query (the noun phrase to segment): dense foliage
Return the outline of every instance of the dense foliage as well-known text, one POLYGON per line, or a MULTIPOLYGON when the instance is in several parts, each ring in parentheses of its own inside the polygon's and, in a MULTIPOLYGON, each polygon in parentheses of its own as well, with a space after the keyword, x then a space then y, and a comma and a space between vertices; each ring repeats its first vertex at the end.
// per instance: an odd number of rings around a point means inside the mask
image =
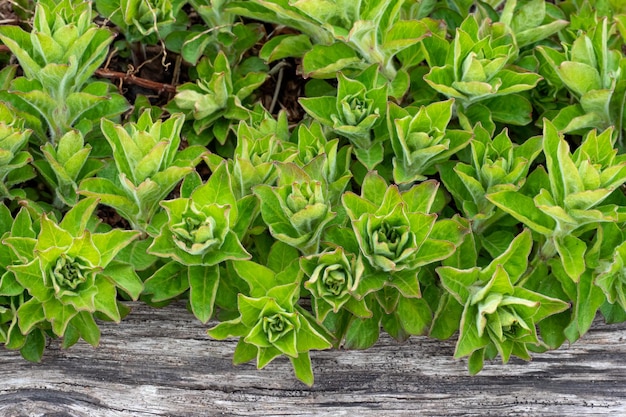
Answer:
POLYGON ((41 360, 47 337, 60 338, 65 348, 82 339, 95 346, 100 339, 98 320, 120 321, 129 310, 123 301, 140 300, 156 307, 184 298, 197 319, 212 325, 207 334, 217 339, 238 337, 234 363, 256 360, 259 369, 284 354, 300 380, 313 384, 310 351, 330 348, 365 349, 376 342, 382 329, 400 342, 414 335, 457 339, 455 357, 467 357, 471 374, 480 371, 486 359, 523 358, 575 341, 586 333, 599 311, 608 323, 626 321, 626 77, 626 6, 620 0, 93 0, 15 0, 0 10, 7 17, 0 33, 0 342, 32 361, 41 360))

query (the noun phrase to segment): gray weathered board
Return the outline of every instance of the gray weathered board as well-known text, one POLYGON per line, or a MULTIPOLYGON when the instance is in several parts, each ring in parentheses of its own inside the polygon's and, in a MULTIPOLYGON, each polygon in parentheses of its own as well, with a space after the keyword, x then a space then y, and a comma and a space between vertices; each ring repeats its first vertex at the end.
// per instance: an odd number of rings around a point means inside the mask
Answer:
POLYGON ((586 336, 576 344, 535 356, 531 363, 513 359, 507 366, 490 362, 478 376, 469 377, 465 361, 453 359, 454 342, 415 337, 400 345, 385 335, 374 347, 363 351, 335 351, 313 352, 312 357, 316 380, 313 387, 304 386, 293 377, 288 361, 278 359, 259 372, 252 363, 234 367, 231 362, 235 341, 213 341, 206 336, 205 327, 193 318, 181 304, 157 310, 136 304, 132 313, 119 325, 103 323, 101 345, 97 350, 81 342, 68 350, 60 350, 57 343, 51 343, 41 364, 27 363, 15 352, 0 350, 0 416, 89 416, 303 416, 392 416, 487 415, 500 416, 525 415, 586 416, 597 415, 626 416, 626 324, 606 325, 598 320, 586 336))

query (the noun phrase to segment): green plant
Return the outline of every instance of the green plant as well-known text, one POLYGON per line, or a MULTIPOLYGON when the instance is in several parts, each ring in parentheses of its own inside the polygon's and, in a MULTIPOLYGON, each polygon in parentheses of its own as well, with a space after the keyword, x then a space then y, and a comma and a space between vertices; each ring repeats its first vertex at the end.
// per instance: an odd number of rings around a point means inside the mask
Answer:
POLYGON ((449 160, 452 155, 466 146, 471 138, 471 132, 449 129, 447 128, 452 116, 453 100, 449 100, 444 102, 434 103, 418 109, 414 108, 402 108, 390 102, 387 115, 391 144, 394 152, 393 167, 393 179, 398 184, 404 184, 427 179, 426 174, 432 173, 436 164, 441 161, 449 160))
POLYGON ((429 35, 429 27, 423 21, 403 18, 402 8, 404 1, 393 1, 389 0, 377 2, 315 1, 255 0, 251 1, 232 1, 227 9, 233 13, 291 27, 308 36, 314 43, 304 55, 301 46, 308 46, 306 41, 301 38, 283 37, 268 46, 265 54, 271 55, 270 49, 281 47, 285 56, 303 56, 303 70, 308 77, 332 78, 337 71, 354 68, 363 69, 375 63, 382 74, 390 81, 395 81, 394 97, 401 97, 408 86, 408 68, 401 68, 399 72, 393 60, 398 53, 409 51, 413 55, 420 55, 418 44, 424 37, 429 35))
POLYGON ((61 209, 64 205, 73 206, 78 202, 78 185, 83 179, 94 176, 104 165, 101 160, 89 157, 92 147, 84 142, 82 134, 78 131, 69 131, 59 139, 56 147, 50 143, 45 144, 40 148, 44 159, 37 159, 33 164, 54 191, 55 195, 54 204, 61 209))
POLYGON ((506 363, 512 354, 526 360, 530 360, 529 346, 540 344, 535 324, 546 317, 563 311, 568 308, 568 304, 558 299, 549 297, 529 290, 518 284, 527 269, 527 261, 532 245, 531 233, 526 229, 513 240, 507 250, 485 267, 462 270, 450 267, 442 267, 437 270, 443 285, 464 307, 460 325, 460 332, 455 351, 455 357, 470 355, 468 367, 471 373, 476 373, 482 369, 484 358, 493 358, 498 352, 506 363))
POLYGON ((159 208, 159 204, 174 188, 200 161, 206 150, 198 146, 190 146, 179 152, 180 133, 184 119, 180 114, 174 115, 164 122, 152 120, 151 113, 147 109, 136 123, 130 123, 123 126, 105 119, 101 123, 102 132, 112 149, 115 168, 102 171, 98 178, 89 178, 81 181, 79 193, 84 195, 98 197, 101 202, 114 208, 128 221, 134 229, 146 232, 153 217, 159 208))
POLYGON ((508 136, 508 132, 504 130, 492 139, 487 131, 481 127, 475 127, 474 136, 470 143, 471 153, 470 163, 448 161, 438 166, 441 178, 447 189, 452 195, 466 218, 472 220, 472 226, 474 231, 481 233, 503 217, 503 212, 496 211, 496 207, 487 199, 488 195, 499 190, 507 190, 517 191, 525 182, 532 163, 542 150, 542 137, 538 136, 530 138, 520 145, 514 144, 508 136))
POLYGON ((214 172, 206 183, 198 185, 200 179, 193 175, 186 180, 181 189, 181 198, 162 202, 169 220, 161 226, 160 230, 148 250, 152 254, 173 260, 162 267, 146 281, 146 292, 152 295, 152 302, 163 301, 178 296, 189 288, 191 309, 198 319, 205 323, 211 318, 220 276, 219 265, 228 260, 245 260, 251 258, 239 241, 244 237, 251 219, 251 213, 256 210, 256 201, 248 196, 237 201, 232 189, 230 176, 226 168, 226 164, 222 163, 214 172), (175 286, 171 284, 172 276, 179 281, 175 286))
POLYGON ((332 337, 306 310, 296 304, 299 298, 301 273, 297 259, 279 273, 250 261, 236 262, 235 267, 239 276, 245 280, 250 287, 250 296, 240 294, 236 300, 240 316, 228 321, 223 321, 208 331, 210 336, 219 340, 232 336, 240 337, 234 356, 234 363, 243 363, 256 358, 259 370, 264 367, 277 356, 286 355, 290 360, 297 378, 310 385, 314 382, 309 351, 330 348, 332 337))
POLYGON ((327 224, 334 218, 328 192, 328 186, 325 181, 313 178, 303 170, 292 164, 278 164, 278 183, 274 188, 267 185, 257 185, 253 191, 260 201, 261 214, 273 237, 298 249, 304 254, 310 255, 318 252, 321 235, 327 224))
POLYGON ((13 185, 24 182, 32 177, 32 168, 27 164, 32 161, 32 157, 28 152, 24 150, 32 132, 23 128, 23 122, 15 117, 6 105, 0 103, 0 199, 13 199, 18 190, 9 190, 13 185))
POLYGON ((591 31, 576 38, 563 54, 554 50, 540 47, 538 50, 548 64, 545 69, 546 77, 553 86, 567 88, 579 103, 563 107, 553 119, 554 124, 563 132, 586 132, 593 128, 603 130, 613 125, 615 133, 619 139, 619 146, 622 147, 623 103, 626 92, 621 76, 623 67, 626 63, 619 52, 609 48, 609 26, 606 19, 602 19, 591 31))
POLYGON ((86 134, 101 117, 111 118, 127 110, 127 102, 122 96, 113 92, 112 85, 104 82, 89 81, 95 71, 105 61, 113 37, 110 31, 99 27, 92 22, 91 3, 71 0, 42 0, 37 3, 33 24, 33 31, 29 33, 16 26, 0 26, 0 40, 9 47, 20 63, 24 76, 13 80, 8 91, 3 91, 0 96, 19 110, 40 116, 44 125, 37 124, 33 127, 40 143, 44 143, 49 139, 54 144, 63 135, 74 127, 86 134))
POLYGON ((247 120, 251 115, 251 110, 241 103, 258 87, 264 82, 267 76, 266 66, 254 58, 250 58, 232 70, 228 59, 224 53, 220 51, 212 63, 208 58, 202 59, 197 66, 197 79, 195 83, 187 83, 180 87, 174 99, 169 105, 169 110, 183 112, 192 123, 192 130, 188 131, 189 139, 192 143, 206 145, 215 137, 222 145, 230 132, 231 128, 241 120, 247 120))
POLYGON ((95 5, 99 13, 111 20, 124 36, 125 46, 118 42, 117 48, 124 49, 130 46, 134 65, 139 66, 146 58, 145 47, 149 45, 155 45, 158 41, 162 41, 172 32, 186 29, 188 17, 181 9, 187 3, 183 0, 95 0, 95 5))
MULTIPOLYGON (((127 310, 122 301, 139 299, 157 308, 181 299, 215 339, 238 338, 234 363, 254 360, 261 369, 277 358, 288 359, 300 381, 313 384, 310 351, 329 348, 364 349, 375 344, 383 330, 400 342, 417 335, 456 340, 455 357, 465 359, 472 375, 497 356, 525 358, 583 337, 599 314, 609 323, 626 321, 626 158, 623 147, 626 9, 615 0, 492 0, 320 1, 298 0, 166 0, 96 1, 100 16, 93 13, 89 1, 43 0, 35 3, 32 27, 21 16, 18 25, 0 27, 0 278, 0 342, 35 362, 42 357, 47 337, 59 337, 66 348, 81 338, 96 346, 100 337, 96 319, 119 321, 127 310), (164 53, 173 65, 157 74, 145 57, 164 53), (115 77, 120 95, 110 83, 93 80, 93 76, 115 77), (110 51, 113 32, 125 37, 110 51)), ((31 3, 19 0, 26 12, 31 3)))
POLYGON ((469 122, 465 127, 470 128, 479 120, 484 127, 493 126, 494 121, 518 125, 525 125, 531 121, 532 105, 520 92, 534 88, 541 78, 538 74, 532 73, 512 65, 520 53, 512 35, 503 24, 498 23, 488 24, 487 20, 479 24, 474 16, 469 15, 456 31, 452 44, 440 39, 426 45, 427 59, 431 67, 430 71, 424 78, 432 88, 450 98, 455 98, 459 106, 457 110, 462 121, 466 118, 469 122))
POLYGON ((132 266, 114 260, 116 254, 138 236, 137 232, 115 229, 106 231, 98 230, 92 216, 98 202, 96 199, 84 199, 67 212, 60 222, 44 214, 33 223, 26 209, 22 209, 16 218, 9 234, 5 233, 2 242, 13 251, 12 258, 17 262, 6 267, 13 277, 3 276, 3 287, 6 294, 10 280, 23 300, 15 313, 20 332, 24 335, 50 329, 55 336, 62 338, 64 346, 69 347, 81 338, 95 346, 99 343, 100 332, 94 318, 94 313, 102 313, 106 318, 119 322, 121 315, 117 294, 119 290, 136 300, 143 289, 143 285, 132 266))
POLYGON ((376 127, 385 128, 386 103, 388 94, 388 84, 383 81, 379 82, 378 71, 375 66, 371 66, 353 79, 339 73, 336 97, 326 96, 301 98, 300 103, 306 112, 317 121, 330 128, 335 133, 349 139, 354 146, 354 153, 362 164, 368 169, 372 169, 384 159, 384 137, 376 127))
POLYGON ((590 132, 574 154, 570 154, 568 144, 549 121, 545 121, 543 143, 543 149, 546 160, 547 173, 539 168, 532 180, 536 184, 526 184, 529 188, 533 186, 539 189, 537 194, 532 197, 513 190, 503 190, 486 195, 488 200, 520 221, 526 226, 545 237, 545 241, 541 250, 543 258, 552 258, 557 252, 565 272, 572 280, 577 281, 586 269, 584 258, 587 245, 578 237, 590 228, 597 228, 601 222, 619 221, 620 211, 617 205, 603 203, 616 188, 626 182, 626 161, 623 156, 616 156, 616 151, 612 149, 611 140, 612 131, 608 130, 599 135, 594 131, 590 132))

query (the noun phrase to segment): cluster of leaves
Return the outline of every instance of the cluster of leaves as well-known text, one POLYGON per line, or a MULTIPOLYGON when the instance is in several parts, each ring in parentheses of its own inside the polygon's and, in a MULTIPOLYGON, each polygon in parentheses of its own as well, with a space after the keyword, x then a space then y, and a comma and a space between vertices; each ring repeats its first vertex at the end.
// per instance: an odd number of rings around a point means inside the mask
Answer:
POLYGON ((312 384, 310 351, 331 348, 367 348, 376 342, 382 329, 400 342, 415 334, 447 339, 457 335, 455 357, 467 357, 471 374, 480 371, 486 359, 525 358, 584 336, 599 311, 608 322, 626 321, 626 158, 624 136, 626 9, 612 0, 568 0, 555 4, 542 0, 382 0, 378 1, 194 0, 95 1, 97 14, 89 1, 41 0, 35 3, 31 26, 0 26, 0 40, 18 62, 0 67, 0 341, 32 361, 42 358, 46 337, 59 337, 67 348, 81 338, 96 346, 100 337, 96 319, 119 321, 128 310, 122 301, 139 299, 156 307, 184 298, 194 316, 204 323, 217 319, 207 333, 217 339, 238 337, 234 363, 255 360, 260 369, 282 354, 291 361, 297 378, 312 384), (93 78, 111 50, 112 31, 98 24, 98 14, 121 35, 115 50, 140 64, 150 46, 187 62, 188 75, 166 105, 156 106, 139 96, 131 105, 111 83, 93 78), (262 106, 261 92, 279 73, 273 103, 279 95, 284 67, 299 64, 302 121, 262 106), (272 25, 290 30, 265 34, 272 25))

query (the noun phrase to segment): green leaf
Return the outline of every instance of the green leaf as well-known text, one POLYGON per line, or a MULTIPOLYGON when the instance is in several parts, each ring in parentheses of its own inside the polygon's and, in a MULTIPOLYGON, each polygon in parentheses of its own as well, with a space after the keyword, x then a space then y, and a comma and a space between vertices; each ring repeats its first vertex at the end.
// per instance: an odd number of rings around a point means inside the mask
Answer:
POLYGON ((275 272, 264 266, 252 261, 233 261, 232 264, 236 272, 243 280, 247 282, 250 287, 250 295, 253 297, 260 297, 265 296, 270 289, 274 286, 275 272))
POLYGON ((46 317, 43 309, 43 305, 36 298, 32 298, 20 306, 17 312, 19 327, 23 334, 29 334, 34 326, 39 323, 46 320, 46 317))
POLYGON ((302 352, 295 358, 291 357, 289 358, 293 367, 295 375, 300 381, 304 382, 307 386, 312 386, 314 382, 314 377, 311 365, 311 361, 308 352, 302 352))
POLYGON ((480 279, 480 271, 478 267, 462 270, 450 267, 440 267, 435 270, 440 277, 443 287, 452 294, 459 303, 463 304, 467 303, 471 295, 469 288, 480 279))
POLYGON ((120 313, 117 302, 117 292, 114 284, 104 277, 98 276, 96 279, 95 285, 97 288, 97 295, 94 299, 95 310, 103 313, 115 322, 119 322, 121 319, 120 313))
POLYGON ((46 344, 46 338, 44 332, 38 329, 33 331, 26 336, 26 340, 23 346, 20 350, 20 354, 28 361, 37 363, 41 361, 46 344))
POLYGON ((531 229, 543 235, 550 236, 556 227, 556 222, 552 218, 541 211, 535 204, 533 199, 516 191, 502 191, 486 195, 486 198, 498 207, 518 220, 531 229))
POLYGON ((482 369, 484 365, 484 361, 485 349, 478 349, 471 354, 468 360, 468 370, 470 375, 474 375, 478 373, 482 369))
POLYGON ((293 57, 300 58, 313 47, 308 36, 302 35, 286 34, 288 35, 283 35, 275 36, 265 43, 259 52, 259 57, 269 63, 278 60, 289 57, 293 57))
POLYGON ((594 276, 590 271, 586 271, 581 275, 576 288, 576 299, 574 303, 574 313, 571 324, 565 330, 565 334, 571 344, 577 340, 587 332, 596 316, 598 310, 606 300, 605 296, 601 289, 593 283, 594 276))
POLYGON ((586 93, 592 90, 602 89, 602 81, 598 72, 597 69, 592 67, 587 64, 573 61, 564 61, 560 66, 556 67, 556 71, 559 76, 565 85, 579 96, 582 96, 586 93))
POLYGON ((299 258, 299 251, 293 247, 281 241, 276 241, 271 247, 267 262, 267 267, 277 273, 285 270, 290 263, 299 258))
POLYGON ((249 361, 257 357, 258 353, 258 347, 251 344, 246 343, 243 339, 240 339, 235 349, 233 356, 233 362, 235 365, 244 363, 249 361))
POLYGON ((548 120, 544 120, 544 152, 546 159, 546 164, 550 180, 552 195, 557 204, 563 202, 565 197, 573 193, 579 192, 584 190, 584 186, 578 172, 578 170, 569 152, 569 146, 563 137, 552 124, 548 120))
POLYGON ((105 267, 115 258, 122 249, 128 245, 141 234, 136 231, 113 229, 110 231, 102 234, 96 233, 92 234, 91 237, 94 244, 100 253, 101 260, 100 262, 100 266, 105 267))
POLYGON ((378 340, 380 331, 380 320, 375 317, 365 319, 353 318, 347 330, 342 346, 346 349, 365 349, 371 347, 378 340))
POLYGON ((157 257, 148 253, 148 247, 152 244, 152 239, 145 239, 141 240, 135 240, 118 252, 115 260, 132 265, 136 271, 144 271, 156 262, 157 257))
POLYGON ((237 201, 238 211, 238 219, 236 225, 231 225, 231 229, 237 236, 240 241, 243 241, 249 230, 250 226, 256 218, 259 212, 259 202, 255 195, 247 195, 237 201))
POLYGON ((50 248, 57 248, 62 249, 67 248, 72 244, 73 240, 72 235, 58 225, 52 220, 50 220, 45 214, 41 220, 41 231, 38 237, 37 242, 36 249, 41 250, 46 250, 50 248))
POLYGON ((112 261, 101 273, 111 279, 115 284, 119 288, 125 292, 134 300, 138 299, 143 290, 143 283, 135 271, 134 266, 129 264, 118 261, 112 261))
POLYGON ((384 157, 384 150, 382 142, 375 142, 370 148, 366 149, 357 147, 354 152, 358 159, 368 170, 372 170, 379 164, 383 161, 384 157))
POLYGON ((79 194, 96 197, 99 198, 101 203, 114 208, 124 217, 129 220, 133 219, 135 215, 139 210, 135 202, 134 202, 127 197, 125 191, 108 179, 102 178, 90 178, 83 180, 80 184, 79 194))
POLYGON ((181 54, 184 60, 195 66, 203 54, 209 44, 216 39, 210 33, 215 29, 210 27, 210 29, 191 35, 185 39, 181 47, 181 54))
POLYGON ((418 274, 414 268, 410 270, 404 270, 396 272, 390 278, 388 284, 394 287, 405 297, 412 298, 416 298, 421 297, 421 293, 419 283, 417 276, 418 274))
POLYGON ((5 296, 17 296, 21 295, 24 291, 24 287, 17 281, 14 274, 10 271, 6 271, 0 278, 0 295, 5 296))
POLYGON ((53 290, 45 286, 44 281, 44 277, 41 266, 40 259, 36 258, 26 265, 13 265, 8 267, 7 269, 15 274, 16 279, 23 287, 27 289, 32 296, 41 302, 44 302, 53 296, 53 290))
MULTIPOLYGON (((562 20, 556 20, 546 24, 522 31, 516 33, 516 39, 520 48, 532 44, 549 37, 567 26, 569 22, 562 20)), ((538 0, 540 3, 545 4, 543 0, 538 0)))
POLYGON ((183 266, 175 262, 169 262, 160 268, 149 278, 145 282, 145 293, 152 294, 152 302, 166 301, 176 297, 185 292, 189 287, 189 282, 188 278, 182 275, 183 266))
POLYGON ((398 303, 397 310, 397 315, 401 321, 403 327, 409 334, 416 335, 424 335, 428 330, 432 320, 432 314, 428 304, 423 298, 409 298, 401 297, 398 303))
POLYGON ((94 198, 87 198, 80 201, 71 209, 65 215, 59 226, 69 232, 73 236, 78 237, 82 235, 87 227, 87 225, 98 203, 98 200, 94 198))
POLYGON ((76 328, 80 334, 81 337, 90 344, 95 347, 97 347, 99 343, 100 337, 100 331, 91 313, 85 311, 79 313, 71 320, 70 325, 76 328))
POLYGON ((491 262, 488 266, 483 269, 482 273, 488 276, 492 276, 498 267, 504 268, 513 284, 517 282, 527 270, 528 262, 532 247, 532 235, 529 229, 524 229, 521 233, 516 236, 505 251, 491 262))
POLYGON ((336 97, 322 96, 321 97, 301 98, 300 97, 299 102, 303 109, 312 117, 324 125, 329 126, 333 126, 334 123, 330 116, 336 112, 336 97))
POLYGON ((562 237, 553 239, 555 246, 560 256, 564 269, 571 279, 577 282, 585 270, 586 269, 585 258, 584 258, 587 247, 585 243, 577 237, 571 235, 567 235, 562 237))
POLYGON ((64 304, 55 298, 52 298, 43 303, 43 308, 46 320, 51 323, 53 332, 59 337, 63 337, 66 329, 71 319, 75 317, 78 313, 78 312, 73 306, 64 304))
POLYGON ((231 179, 227 169, 226 162, 224 162, 214 171, 208 181, 203 185, 197 188, 193 193, 191 199, 197 204, 202 206, 205 205, 217 204, 230 206, 229 217, 231 226, 235 224, 237 217, 237 201, 232 190, 231 179))
POLYGON ((193 314, 204 324, 208 322, 213 313, 213 308, 220 278, 219 268, 216 264, 215 266, 189 266, 187 271, 190 290, 190 294, 189 298, 193 314))
POLYGON ((473 352, 486 346, 489 344, 489 338, 486 332, 481 336, 478 333, 478 329, 476 325, 476 319, 479 314, 477 305, 472 305, 468 303, 465 306, 461 320, 460 329, 460 334, 457 343, 454 356, 458 358, 472 354, 473 352))
POLYGON ((304 78, 332 78, 340 71, 345 68, 359 64, 361 61, 354 50, 349 46, 341 42, 337 42, 330 45, 315 44, 304 56, 302 60, 302 70, 304 78))
POLYGON ((460 323, 463 311, 463 305, 458 302, 451 293, 444 293, 441 297, 434 315, 430 329, 429 336, 432 337, 443 340, 450 338, 459 328, 459 323, 460 323))
POLYGON ((500 96, 487 100, 483 104, 491 110, 491 115, 494 121, 515 125, 522 126, 529 124, 532 120, 533 107, 530 101, 521 95, 517 94, 511 94, 504 96, 500 96))

